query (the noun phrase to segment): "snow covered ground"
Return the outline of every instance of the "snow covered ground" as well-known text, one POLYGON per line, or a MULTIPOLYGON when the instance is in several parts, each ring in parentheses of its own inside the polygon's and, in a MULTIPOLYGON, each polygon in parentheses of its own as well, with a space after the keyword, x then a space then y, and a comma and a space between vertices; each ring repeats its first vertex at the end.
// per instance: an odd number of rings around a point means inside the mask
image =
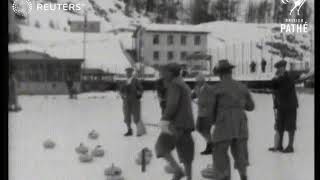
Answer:
MULTIPOLYGON (((155 141, 160 130, 156 127, 147 126, 148 135, 138 138, 134 136, 128 138, 122 137, 125 130, 121 108, 121 101, 115 92, 107 92, 105 93, 95 93, 81 94, 78 100, 69 100, 66 95, 58 96, 20 96, 20 100, 23 110, 18 113, 9 113, 9 180, 87 180, 91 179, 100 180, 106 179, 104 175, 104 169, 114 163, 122 168, 126 180, 161 180, 170 179, 170 175, 165 173, 163 169, 165 161, 153 158, 145 173, 141 173, 141 167, 137 166, 134 161, 138 152, 144 147, 148 147, 153 150, 155 141), (75 149, 82 141, 92 149, 99 144, 106 150, 105 157, 94 159, 93 163, 83 164, 79 162, 75 149), (55 148, 51 150, 44 149, 42 144, 49 137, 57 143, 55 148), (101 134, 97 140, 88 140, 87 135, 93 128, 101 134)), ((294 154, 284 154, 268 152, 267 148, 273 144, 273 129, 274 119, 272 107, 272 96, 262 94, 253 94, 257 109, 253 113, 248 113, 250 138, 249 139, 249 155, 251 165, 248 170, 249 179, 254 180, 314 180, 314 95, 306 94, 299 94, 300 107, 298 113, 297 130, 294 154)), ((144 121, 148 123, 158 123, 160 116, 160 111, 155 94, 150 91, 145 93, 142 102, 142 116, 144 121)), ((193 180, 203 180, 200 174, 201 169, 205 168, 211 160, 211 156, 199 156, 200 151, 204 149, 205 143, 198 133, 194 131, 193 135, 196 146, 196 155, 193 168, 193 180)), ((238 174, 232 169, 233 180, 239 180, 238 174)), ((285 135, 285 144, 288 139, 285 135)))

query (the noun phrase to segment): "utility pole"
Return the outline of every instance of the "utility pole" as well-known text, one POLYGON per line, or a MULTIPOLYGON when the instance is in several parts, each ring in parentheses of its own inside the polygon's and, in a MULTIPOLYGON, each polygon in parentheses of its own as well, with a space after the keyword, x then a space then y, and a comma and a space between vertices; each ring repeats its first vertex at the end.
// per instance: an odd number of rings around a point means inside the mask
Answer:
POLYGON ((86 37, 87 23, 87 12, 85 9, 84 14, 84 24, 83 28, 84 26, 83 31, 83 52, 84 66, 85 68, 86 54, 86 37))

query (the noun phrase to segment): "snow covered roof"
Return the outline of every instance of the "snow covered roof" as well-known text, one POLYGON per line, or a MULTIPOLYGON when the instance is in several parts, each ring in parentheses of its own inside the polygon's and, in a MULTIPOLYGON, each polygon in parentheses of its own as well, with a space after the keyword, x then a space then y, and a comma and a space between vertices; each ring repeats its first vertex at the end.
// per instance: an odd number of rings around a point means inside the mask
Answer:
POLYGON ((209 33, 209 31, 200 26, 193 25, 189 25, 173 24, 148 24, 143 26, 143 29, 147 31, 164 32, 186 32, 203 33, 209 33))
POLYGON ((9 53, 11 53, 23 51, 32 51, 41 53, 45 53, 45 49, 39 46, 34 45, 25 43, 13 43, 15 44, 10 44, 8 45, 8 49, 9 53))
MULTIPOLYGON (((36 47, 40 47, 46 51, 50 56, 62 59, 76 59, 83 58, 83 33, 73 33, 54 30, 46 29, 41 29, 20 25, 21 35, 23 39, 27 41, 31 44, 29 48, 34 46, 36 47)), ((86 56, 84 64, 86 68, 99 68, 109 72, 117 74, 124 73, 126 68, 131 66, 130 62, 122 51, 119 40, 116 36, 111 33, 88 33, 86 39, 86 56)))
MULTIPOLYGON (((89 13, 87 15, 87 21, 104 21, 104 19, 93 14, 89 13)), ((72 21, 84 21, 84 16, 82 15, 72 15, 74 16, 69 16, 68 19, 72 21)))

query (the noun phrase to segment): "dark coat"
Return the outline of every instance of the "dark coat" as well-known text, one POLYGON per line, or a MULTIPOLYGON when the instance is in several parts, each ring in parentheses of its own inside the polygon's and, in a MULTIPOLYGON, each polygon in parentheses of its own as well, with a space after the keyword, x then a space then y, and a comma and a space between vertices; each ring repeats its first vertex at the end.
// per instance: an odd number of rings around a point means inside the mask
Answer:
POLYGON ((208 119, 212 119, 213 112, 211 111, 213 110, 212 105, 213 105, 212 101, 213 97, 212 99, 213 92, 212 91, 212 87, 206 83, 205 83, 202 88, 201 90, 199 86, 196 86, 192 94, 192 98, 198 98, 197 105, 198 103, 198 117, 207 117, 208 119))
POLYGON ((215 124, 215 129, 213 133, 213 143, 235 139, 244 139, 248 138, 248 130, 247 117, 245 111, 252 111, 254 108, 254 103, 250 93, 247 87, 241 83, 234 80, 226 80, 228 81, 223 81, 215 85, 213 90, 214 94, 213 108, 214 116, 213 120, 215 124))
POLYGON ((126 102, 139 101, 142 96, 143 92, 143 88, 140 82, 137 78, 133 78, 130 84, 124 84, 120 86, 120 92, 121 96, 125 103, 126 102))
POLYGON ((167 84, 167 86, 166 106, 163 113, 162 118, 164 120, 170 121, 170 122, 173 127, 185 130, 191 130, 193 131, 195 127, 191 101, 191 90, 187 84, 183 81, 181 77, 178 77, 173 80, 167 84))
POLYGON ((285 72, 284 75, 273 79, 272 82, 272 87, 274 90, 274 108, 279 109, 294 109, 298 108, 298 101, 296 92, 295 87, 295 81, 294 83, 295 77, 292 76, 291 77, 289 72, 285 72))
POLYGON ((157 92, 158 97, 160 102, 160 105, 162 112, 164 111, 166 103, 166 93, 167 89, 163 78, 161 78, 157 80, 155 84, 155 88, 157 92))
POLYGON ((17 104, 17 91, 16 93, 17 85, 17 81, 15 77, 13 76, 15 75, 13 75, 9 77, 9 98, 8 103, 9 105, 16 104, 17 104))

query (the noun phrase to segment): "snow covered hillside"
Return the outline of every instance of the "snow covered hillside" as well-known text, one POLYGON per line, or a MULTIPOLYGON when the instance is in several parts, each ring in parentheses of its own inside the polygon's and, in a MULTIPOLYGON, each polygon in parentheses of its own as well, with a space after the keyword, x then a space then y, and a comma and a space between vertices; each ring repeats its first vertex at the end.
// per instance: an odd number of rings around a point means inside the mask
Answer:
MULTIPOLYGON (((75 33, 51 30, 49 29, 41 29, 20 25, 21 33, 23 39, 28 41, 28 44, 24 44, 24 47, 37 47, 37 52, 40 47, 44 52, 45 52, 54 57, 61 58, 83 58, 83 52, 82 54, 83 46, 83 33, 75 33)), ((110 33, 88 33, 86 36, 86 55, 85 68, 100 68, 106 71, 114 73, 123 73, 125 68, 131 66, 128 60, 123 53, 121 49, 119 40, 117 35, 110 33)), ((9 44, 9 51, 14 50, 18 46, 14 44, 9 44)))
POLYGON ((57 3, 79 3, 83 5, 81 10, 74 13, 61 10, 49 11, 32 11, 27 19, 26 24, 30 26, 37 26, 41 29, 46 29, 50 28, 52 29, 64 31, 69 31, 68 20, 77 18, 78 19, 83 19, 84 10, 86 10, 88 15, 88 21, 93 20, 100 20, 102 27, 102 31, 109 31, 113 28, 124 27, 131 27, 137 24, 149 22, 149 19, 136 12, 133 12, 132 17, 129 17, 124 14, 125 5, 122 0, 57 0, 57 3), (52 24, 54 24, 54 28, 52 28, 52 24))
MULTIPOLYGON (((213 58, 213 61, 223 58, 228 58, 236 64, 241 65, 238 63, 245 63, 245 66, 248 66, 251 60, 260 62, 263 57, 267 61, 274 63, 282 58, 280 50, 286 54, 286 60, 292 62, 298 63, 303 62, 308 62, 312 61, 314 52, 312 49, 312 27, 310 27, 308 33, 300 33, 292 34, 286 33, 282 36, 280 32, 280 24, 255 24, 238 22, 218 21, 206 23, 197 25, 210 32, 208 39, 208 49, 213 58)), ((269 69, 273 67, 270 64, 269 69)))
MULTIPOLYGON (((57 3, 79 3, 84 5, 82 10, 86 9, 87 13, 87 20, 99 21, 101 25, 101 33, 86 33, 86 55, 85 68, 100 68, 106 71, 114 73, 123 73, 125 68, 130 66, 130 62, 124 53, 120 46, 120 38, 123 43, 123 41, 129 39, 131 35, 124 39, 122 34, 115 35, 112 30, 116 29, 120 27, 134 29, 136 24, 142 22, 146 23, 149 20, 134 12, 131 18, 124 15, 125 3, 121 0, 57 0, 57 3)), ((84 21, 83 11, 73 12, 69 12, 61 10, 49 11, 39 11, 33 10, 23 22, 17 26, 20 32, 20 37, 27 43, 22 45, 10 44, 9 47, 9 51, 30 47, 33 50, 39 50, 43 51, 54 57, 61 58, 83 58, 83 43, 84 35, 80 32, 70 32, 69 20, 84 21)), ((34 0, 33 3, 40 2, 35 0, 34 0)))

